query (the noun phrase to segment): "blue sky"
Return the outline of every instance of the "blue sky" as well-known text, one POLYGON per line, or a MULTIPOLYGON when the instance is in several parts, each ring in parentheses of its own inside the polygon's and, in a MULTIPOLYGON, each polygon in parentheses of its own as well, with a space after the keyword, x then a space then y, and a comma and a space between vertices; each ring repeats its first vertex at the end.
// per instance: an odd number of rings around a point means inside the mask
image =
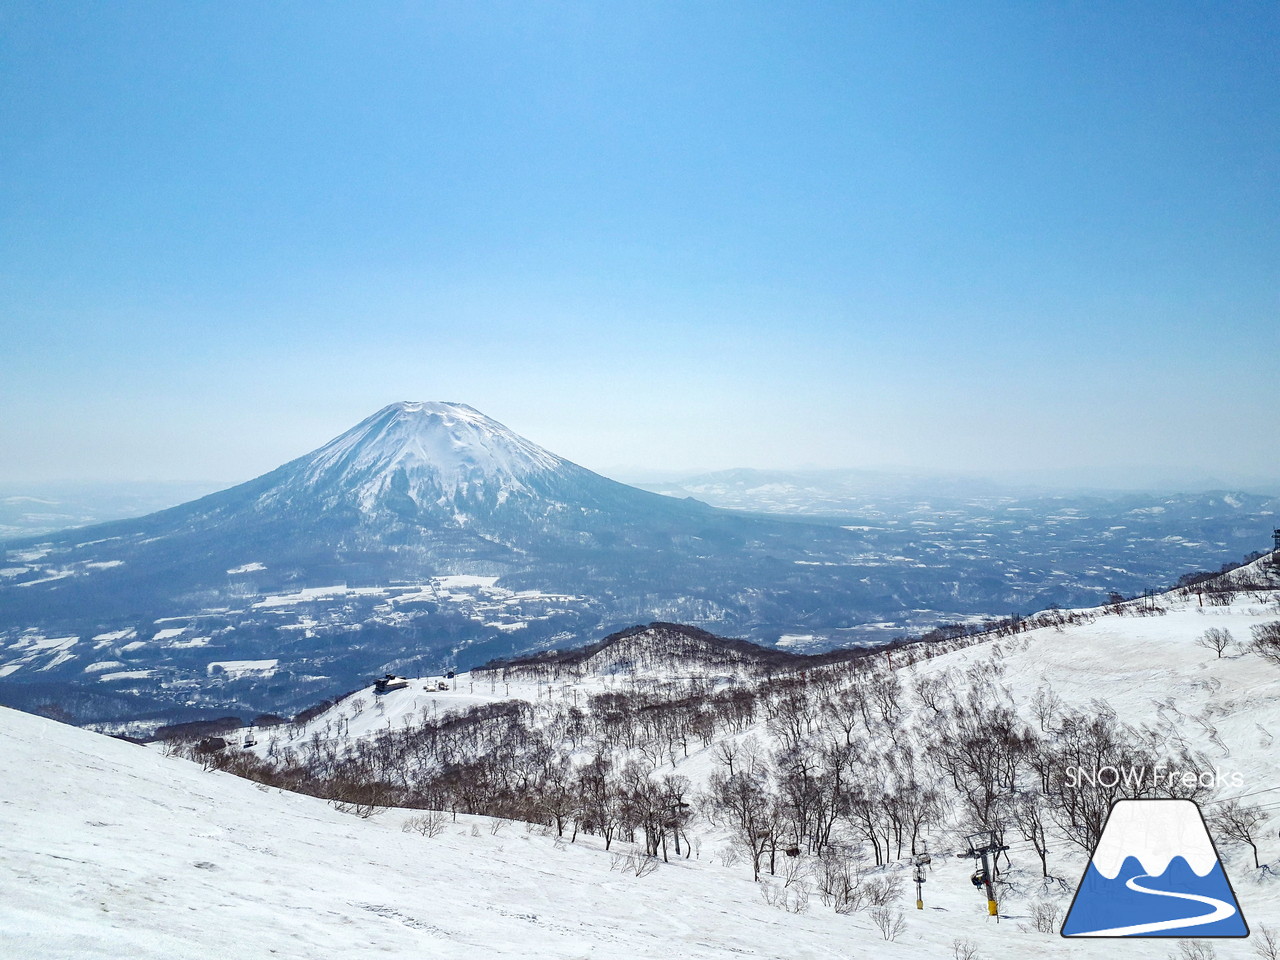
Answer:
POLYGON ((238 3, 7 3, 0 13, 0 480, 248 478, 318 445, 384 404, 399 399, 464 400, 574 461, 615 474, 740 466, 885 467, 998 474, 1060 467, 1097 476, 1280 477, 1277 416, 1280 106, 1280 7, 1272 3, 238 3))

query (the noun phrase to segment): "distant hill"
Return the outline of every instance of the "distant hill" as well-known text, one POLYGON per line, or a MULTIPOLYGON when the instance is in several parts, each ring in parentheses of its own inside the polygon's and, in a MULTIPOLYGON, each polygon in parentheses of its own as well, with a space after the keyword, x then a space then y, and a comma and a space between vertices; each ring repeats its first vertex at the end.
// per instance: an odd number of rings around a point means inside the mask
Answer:
POLYGON ((597 642, 574 649, 545 651, 531 656, 492 661, 471 671, 478 680, 486 680, 491 673, 499 673, 505 678, 552 678, 648 674, 666 676, 686 674, 712 675, 717 673, 750 676, 776 670, 794 670, 831 659, 787 652, 738 639, 721 637, 689 625, 656 622, 616 632, 597 642))

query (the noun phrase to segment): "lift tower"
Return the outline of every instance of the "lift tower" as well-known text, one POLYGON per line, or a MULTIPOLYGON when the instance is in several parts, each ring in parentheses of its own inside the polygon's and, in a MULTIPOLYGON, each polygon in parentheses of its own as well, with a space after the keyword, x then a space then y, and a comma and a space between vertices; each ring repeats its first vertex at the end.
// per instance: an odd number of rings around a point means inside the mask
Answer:
POLYGON ((993 877, 994 857, 1008 849, 1007 845, 999 844, 995 831, 985 831, 966 836, 970 848, 959 856, 981 861, 981 869, 975 873, 973 879, 974 885, 985 888, 989 916, 999 917, 993 886, 993 877))

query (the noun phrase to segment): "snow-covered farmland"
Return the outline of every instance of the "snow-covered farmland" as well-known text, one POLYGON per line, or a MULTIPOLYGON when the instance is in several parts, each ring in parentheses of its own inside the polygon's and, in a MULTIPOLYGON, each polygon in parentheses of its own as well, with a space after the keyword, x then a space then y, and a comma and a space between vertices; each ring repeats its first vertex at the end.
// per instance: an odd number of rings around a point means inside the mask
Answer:
POLYGON ((260 660, 234 660, 209 662, 207 669, 210 676, 222 674, 232 676, 241 676, 252 674, 263 676, 272 676, 278 668, 279 659, 262 659, 260 660))

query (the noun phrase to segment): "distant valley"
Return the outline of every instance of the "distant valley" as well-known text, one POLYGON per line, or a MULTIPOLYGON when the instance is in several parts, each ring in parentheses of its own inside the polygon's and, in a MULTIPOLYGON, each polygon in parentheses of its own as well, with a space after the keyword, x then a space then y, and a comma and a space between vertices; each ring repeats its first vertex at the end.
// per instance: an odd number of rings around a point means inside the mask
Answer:
POLYGON ((1181 493, 1105 492, 1067 493, 1008 488, 990 482, 950 477, 903 476, 865 471, 771 471, 739 469, 685 478, 678 482, 639 484, 645 489, 676 497, 693 497, 715 506, 742 511, 786 515, 816 522, 836 523, 858 531, 890 564, 966 570, 969 581, 987 583, 991 600, 1010 595, 1037 596, 1041 603, 1077 604, 1098 602, 1113 590, 1129 595, 1168 584, 1190 569, 1218 570, 1221 564, 1270 548, 1270 531, 1280 525, 1280 496, 1227 490, 1181 493))

